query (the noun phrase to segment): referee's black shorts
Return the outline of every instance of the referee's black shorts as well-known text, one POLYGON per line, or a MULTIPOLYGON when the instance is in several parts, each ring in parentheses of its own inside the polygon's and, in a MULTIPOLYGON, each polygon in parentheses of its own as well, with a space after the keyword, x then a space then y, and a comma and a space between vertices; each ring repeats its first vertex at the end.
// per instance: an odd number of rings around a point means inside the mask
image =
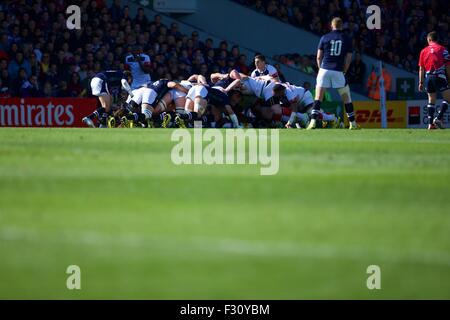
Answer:
POLYGON ((450 89, 448 82, 446 78, 432 75, 430 75, 426 77, 424 85, 425 88, 427 93, 431 93, 442 92, 447 90, 450 89))

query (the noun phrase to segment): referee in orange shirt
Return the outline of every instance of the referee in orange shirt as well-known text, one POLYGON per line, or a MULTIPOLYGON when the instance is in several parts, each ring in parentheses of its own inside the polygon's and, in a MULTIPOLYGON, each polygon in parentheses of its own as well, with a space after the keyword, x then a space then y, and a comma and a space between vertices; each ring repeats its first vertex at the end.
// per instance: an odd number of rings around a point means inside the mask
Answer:
POLYGON ((445 112, 448 108, 448 104, 450 101, 450 88, 448 82, 450 78, 450 56, 448 50, 443 46, 438 43, 438 34, 434 31, 428 34, 427 37, 428 46, 421 51, 419 61, 419 91, 424 91, 424 88, 428 95, 428 104, 427 106, 429 123, 428 130, 440 128, 444 130, 444 126, 442 120, 445 112), (440 91, 444 99, 438 114, 436 118, 434 118, 436 100, 438 91, 439 93, 440 91))

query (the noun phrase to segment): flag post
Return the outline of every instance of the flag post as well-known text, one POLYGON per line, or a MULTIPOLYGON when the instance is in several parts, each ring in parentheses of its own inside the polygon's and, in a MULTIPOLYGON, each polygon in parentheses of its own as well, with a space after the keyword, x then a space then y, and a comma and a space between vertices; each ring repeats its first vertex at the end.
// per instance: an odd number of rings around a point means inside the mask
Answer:
POLYGON ((379 77, 380 97, 380 103, 381 123, 381 128, 387 128, 387 120, 386 101, 386 94, 384 84, 383 71, 382 73, 383 68, 382 61, 379 61, 379 77))

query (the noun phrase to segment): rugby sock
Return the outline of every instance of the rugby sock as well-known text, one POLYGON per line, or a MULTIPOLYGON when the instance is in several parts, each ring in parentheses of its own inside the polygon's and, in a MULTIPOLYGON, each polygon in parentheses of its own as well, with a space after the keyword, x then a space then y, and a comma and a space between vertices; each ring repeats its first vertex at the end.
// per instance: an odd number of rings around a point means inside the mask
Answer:
POLYGON ((352 103, 350 102, 345 104, 345 109, 348 119, 350 122, 354 122, 355 121, 354 108, 352 103))
POLYGON ((87 116, 87 118, 91 119, 92 120, 96 119, 94 118, 100 119, 103 114, 104 112, 105 114, 105 108, 101 107, 99 108, 97 108, 94 112, 87 116))
POLYGON ((296 112, 292 112, 287 122, 291 125, 293 125, 295 123, 297 116, 296 112))
POLYGON ((318 116, 319 118, 320 111, 319 111, 321 107, 321 101, 319 100, 315 100, 313 106, 312 112, 311 113, 311 117, 313 120, 317 120, 318 116))
POLYGON ((101 115, 99 119, 100 124, 104 126, 108 125, 107 124, 107 120, 109 116, 109 114, 105 112, 102 114, 101 115))
POLYGON ((428 123, 431 124, 433 123, 435 111, 435 104, 430 104, 430 102, 427 106, 428 118, 428 123))
POLYGON ((181 119, 190 121, 191 120, 196 120, 197 118, 197 113, 195 112, 191 112, 187 111, 183 114, 179 114, 179 115, 181 119))
POLYGON ((152 115, 153 115, 151 111, 147 109, 144 109, 143 113, 145 117, 145 119, 152 119, 152 115))
POLYGON ((440 110, 437 117, 438 120, 442 120, 445 112, 447 111, 448 107, 448 102, 444 100, 442 103, 440 110))
POLYGON ((233 125, 234 128, 238 128, 239 126, 239 122, 237 117, 236 114, 232 114, 230 115, 229 116, 230 120, 232 121, 233 125))

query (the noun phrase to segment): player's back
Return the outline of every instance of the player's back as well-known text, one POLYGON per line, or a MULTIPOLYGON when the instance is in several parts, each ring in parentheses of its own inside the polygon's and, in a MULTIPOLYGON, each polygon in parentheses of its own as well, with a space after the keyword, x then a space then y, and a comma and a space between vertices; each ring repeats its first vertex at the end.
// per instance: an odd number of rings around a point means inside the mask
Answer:
POLYGON ((302 87, 301 86, 297 86, 290 84, 286 84, 284 85, 286 88, 286 96, 288 100, 292 102, 292 101, 301 100, 305 94, 306 90, 302 87))
POLYGON ((159 79, 161 80, 153 81, 155 82, 149 84, 148 87, 154 90, 158 93, 162 92, 165 90, 167 90, 167 86, 169 82, 169 80, 167 79, 159 79))
POLYGON ((323 59, 321 65, 322 69, 339 71, 343 71, 345 62, 345 58, 348 52, 352 52, 352 44, 351 40, 343 31, 339 30, 334 30, 324 35, 320 40, 318 48, 323 50, 323 59))
POLYGON ((212 83, 210 86, 214 88, 215 87, 217 87, 225 89, 234 81, 231 77, 228 76, 224 78, 219 80, 215 83, 212 83))

